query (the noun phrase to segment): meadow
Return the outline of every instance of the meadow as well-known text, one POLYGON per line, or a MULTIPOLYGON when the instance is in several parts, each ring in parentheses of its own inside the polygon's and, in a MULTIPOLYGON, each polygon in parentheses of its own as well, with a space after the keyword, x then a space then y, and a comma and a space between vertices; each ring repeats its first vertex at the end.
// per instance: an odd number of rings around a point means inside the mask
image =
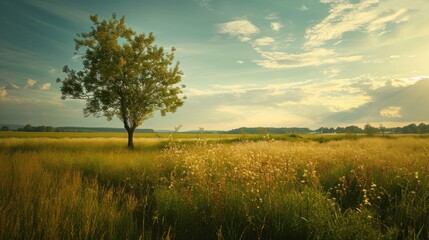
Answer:
POLYGON ((289 135, 153 134, 136 134, 134 151, 126 149, 126 134, 114 133, 10 133, 0 133, 0 239, 429 239, 429 138, 417 136, 368 137, 361 135, 289 135))

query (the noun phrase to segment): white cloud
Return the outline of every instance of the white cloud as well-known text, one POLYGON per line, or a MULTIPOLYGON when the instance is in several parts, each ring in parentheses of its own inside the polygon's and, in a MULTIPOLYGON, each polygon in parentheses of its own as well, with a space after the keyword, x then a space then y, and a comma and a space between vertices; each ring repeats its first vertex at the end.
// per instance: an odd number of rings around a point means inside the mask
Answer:
MULTIPOLYGON (((322 3, 330 3, 331 5, 329 15, 320 22, 311 27, 306 30, 305 38, 307 39, 306 46, 309 47, 315 47, 320 46, 331 40, 340 40, 346 32, 360 31, 367 32, 380 31, 382 35, 387 25, 389 23, 399 23, 407 20, 408 18, 406 8, 397 8, 397 5, 389 3, 389 1, 381 2, 378 0, 363 0, 358 3, 353 4, 348 1, 343 1, 323 0, 322 3)), ((407 6, 405 1, 402 5, 407 6)))
POLYGON ((219 91, 207 90, 203 90, 192 88, 188 88, 184 90, 187 97, 200 96, 209 96, 221 93, 219 91))
POLYGON ((199 96, 210 96, 226 94, 237 94, 244 93, 252 88, 253 90, 252 85, 214 85, 210 88, 201 90, 202 89, 191 88, 187 88, 183 91, 185 91, 186 96, 190 97, 199 96))
POLYGON ((412 85, 416 83, 421 80, 424 80, 429 79, 429 76, 413 76, 415 77, 411 77, 405 78, 405 77, 394 79, 389 81, 389 84, 395 87, 404 87, 412 85))
POLYGON ((247 42, 252 38, 245 36, 246 37, 241 36, 239 38, 241 42, 247 42))
POLYGON ((264 18, 267 20, 278 20, 279 18, 277 13, 271 13, 264 18))
POLYGON ((414 83, 421 80, 429 79, 429 76, 413 76, 415 77, 406 78, 407 80, 412 82, 413 83, 414 83))
POLYGON ((0 99, 6 97, 8 94, 7 90, 4 88, 6 87, 0 86, 0 99))
POLYGON ((237 63, 242 64, 245 62, 241 60, 238 60, 237 63))
POLYGON ((391 22, 400 23, 407 20, 404 19, 408 19, 408 17, 404 17, 403 16, 407 11, 407 9, 399 9, 399 10, 391 14, 386 15, 376 19, 373 21, 369 22, 369 26, 367 26, 367 29, 369 32, 374 31, 380 30, 384 30, 387 23, 391 22), (403 18, 399 18, 399 17, 403 17, 403 18))
POLYGON ((308 9, 308 7, 304 5, 303 5, 297 9, 299 9, 299 10, 303 11, 307 11, 308 9))
POLYGON ((348 110, 353 108, 358 107, 366 103, 372 99, 363 91, 358 91, 353 85, 353 79, 341 79, 329 80, 327 79, 322 82, 316 81, 312 81, 308 82, 303 91, 306 96, 301 104, 306 105, 319 106, 323 106, 330 112, 336 112, 348 110))
POLYGON ((343 0, 320 0, 321 3, 326 3, 324 4, 329 3, 341 3, 345 1, 343 0))
POLYGON ((385 108, 380 111, 380 115, 384 117, 391 118, 398 118, 402 117, 400 111, 401 113, 401 107, 397 106, 390 106, 392 107, 385 108))
POLYGON ((247 20, 236 20, 238 21, 233 21, 220 24, 218 24, 218 29, 219 33, 229 34, 229 35, 237 37, 243 42, 249 41, 250 39, 249 37, 260 32, 259 28, 247 20))
POLYGON ((28 79, 25 84, 18 85, 11 81, 9 81, 5 88, 7 90, 12 90, 16 91, 21 90, 25 90, 36 89, 44 91, 50 90, 50 89, 52 85, 53 84, 46 82, 47 83, 37 84, 37 81, 32 79, 28 79))
POLYGON ((198 0, 199 5, 202 7, 209 9, 211 9, 210 4, 211 0, 198 0))
POLYGON ((72 59, 73 62, 77 62, 80 57, 81 59, 82 55, 78 54, 74 54, 76 55, 73 55, 71 59, 72 59))
POLYGON ((28 79, 26 83, 26 84, 25 88, 32 87, 36 84, 37 81, 32 79, 28 79))
POLYGON ((279 22, 271 22, 271 29, 275 31, 279 31, 282 27, 282 24, 279 22))
POLYGON ((334 77, 338 76, 341 71, 340 69, 336 68, 329 68, 331 69, 324 70, 323 74, 326 76, 331 78, 334 77))
POLYGON ((47 71, 51 74, 55 74, 56 73, 56 69, 52 68, 47 71))
POLYGON ((335 46, 336 46, 342 43, 343 41, 344 40, 339 40, 332 45, 335 46))
POLYGON ((47 91, 48 90, 51 88, 51 83, 44 83, 39 86, 39 90, 47 91))
POLYGON ((20 88, 20 87, 12 82, 8 82, 7 86, 6 87, 7 90, 19 90, 20 88))
POLYGON ((303 53, 291 54, 291 53, 276 51, 266 51, 266 52, 256 49, 261 55, 262 59, 254 61, 260 66, 266 68, 276 69, 285 68, 291 68, 311 66, 316 66, 324 64, 333 64, 341 62, 352 62, 361 60, 363 56, 340 56, 332 49, 319 48, 315 48, 303 53))
POLYGON ((276 41, 273 38, 269 37, 262 37, 264 38, 259 38, 255 40, 255 44, 261 46, 265 46, 270 44, 276 41))

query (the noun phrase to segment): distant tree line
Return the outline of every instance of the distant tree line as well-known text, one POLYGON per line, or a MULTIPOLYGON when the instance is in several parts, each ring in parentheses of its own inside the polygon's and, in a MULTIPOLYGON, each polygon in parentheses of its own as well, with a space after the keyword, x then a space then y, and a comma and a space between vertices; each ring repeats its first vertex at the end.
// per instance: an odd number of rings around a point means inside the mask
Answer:
MULTIPOLYGON (((23 127, 18 127, 15 125, 11 127, 6 125, 1 126, 0 131, 8 131, 31 132, 125 132, 125 129, 121 128, 114 128, 92 127, 59 127, 55 128, 51 126, 33 126, 30 124, 28 124, 23 127)), ((142 133, 154 133, 154 129, 136 129, 135 132, 142 133)))
MULTIPOLYGON (((362 128, 353 125, 345 127, 330 128, 326 127, 321 127, 315 130, 311 130, 308 128, 300 128, 296 127, 288 128, 274 128, 270 127, 266 128, 262 127, 250 128, 245 127, 224 131, 203 131, 207 133, 246 134, 304 134, 317 133, 315 134, 334 133, 341 133, 364 134, 370 135, 379 134, 429 134, 429 124, 421 123, 417 125, 413 123, 402 127, 387 128, 382 125, 375 127, 368 123, 362 128)), ((55 128, 51 126, 33 126, 28 124, 21 128, 17 128, 16 131, 29 132, 124 132, 124 129, 120 128, 101 128, 93 127, 95 128, 83 127, 59 127, 55 128)), ((154 129, 137 129, 136 132, 143 133, 154 133, 154 129)), ((15 130, 7 126, 1 126, 0 131, 11 131, 15 130)), ((192 133, 195 131, 191 131, 188 133, 192 133)))
POLYGON ((50 126, 34 126, 34 128, 31 124, 27 124, 22 128, 18 128, 17 131, 28 132, 53 132, 57 130, 54 127, 50 126))
POLYGON ((403 127, 398 127, 388 128, 381 125, 377 127, 373 126, 368 123, 362 128, 356 126, 352 126, 332 128, 322 127, 314 131, 317 133, 361 133, 370 135, 377 134, 425 134, 429 133, 429 124, 421 123, 417 126, 415 123, 407 125, 403 127))
POLYGON ((1 131, 10 131, 10 128, 7 126, 2 126, 0 130, 1 131))
POLYGON ((330 128, 326 127, 321 127, 315 130, 311 130, 308 128, 300 128, 296 127, 288 128, 274 128, 270 127, 266 128, 262 127, 250 128, 244 127, 230 130, 226 131, 222 131, 222 133, 233 134, 268 134, 266 133, 275 134, 307 134, 314 133, 318 134, 331 133, 341 133, 364 134, 370 135, 377 134, 429 134, 429 124, 421 123, 418 125, 414 124, 410 124, 403 127, 398 127, 388 128, 381 125, 377 127, 373 126, 368 123, 363 128, 353 125, 345 127, 330 128))
POLYGON ((266 127, 268 128, 261 127, 251 128, 245 127, 241 127, 243 128, 234 129, 226 131, 223 131, 223 133, 232 134, 244 134, 242 133, 251 134, 268 134, 266 133, 275 134, 283 134, 287 133, 292 134, 307 134, 313 132, 308 128, 300 128, 296 127, 288 128, 278 128, 266 127))

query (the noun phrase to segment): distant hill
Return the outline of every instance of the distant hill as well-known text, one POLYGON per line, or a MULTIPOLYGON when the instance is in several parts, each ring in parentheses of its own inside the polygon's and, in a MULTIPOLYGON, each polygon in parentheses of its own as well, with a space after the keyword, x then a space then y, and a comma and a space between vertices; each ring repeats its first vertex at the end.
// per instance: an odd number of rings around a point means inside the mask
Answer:
POLYGON ((8 128, 13 131, 18 129, 19 128, 23 128, 24 126, 25 125, 11 124, 0 124, 0 128, 4 126, 10 127, 8 128))
MULTIPOLYGON (((227 131, 211 130, 204 130, 203 132, 206 134, 224 133, 227 131)), ((187 134, 185 133, 193 134, 197 134, 201 133, 201 130, 190 130, 186 131, 180 132, 181 133, 187 134)))
POLYGON ((232 134, 246 133, 249 134, 268 134, 266 133, 275 134, 283 134, 288 133, 293 134, 291 133, 300 134, 304 134, 309 133, 312 131, 308 128, 301 128, 297 127, 285 128, 280 128, 266 127, 268 128, 260 127, 253 128, 241 127, 243 128, 233 129, 228 131, 224 131, 225 133, 232 134))

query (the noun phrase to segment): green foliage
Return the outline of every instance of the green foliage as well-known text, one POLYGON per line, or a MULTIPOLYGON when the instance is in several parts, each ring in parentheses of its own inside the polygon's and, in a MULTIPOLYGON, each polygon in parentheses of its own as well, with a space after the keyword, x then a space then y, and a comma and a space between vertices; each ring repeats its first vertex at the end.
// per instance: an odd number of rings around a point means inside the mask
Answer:
POLYGON ((379 130, 379 129, 376 128, 372 126, 368 123, 364 126, 364 131, 368 136, 372 136, 380 131, 379 130))
POLYGON ((29 124, 28 124, 24 126, 23 130, 26 131, 32 131, 33 129, 33 127, 29 124))
POLYGON ((18 128, 17 131, 32 132, 54 132, 55 130, 56 129, 51 126, 37 126, 33 127, 32 125, 28 124, 23 127, 25 128, 18 128))
POLYGON ((177 108, 183 105, 185 97, 181 97, 183 85, 179 85, 183 74, 179 67, 179 63, 174 64, 174 48, 169 52, 165 52, 164 48, 154 45, 155 37, 152 33, 148 35, 138 34, 125 25, 125 17, 118 19, 114 13, 112 19, 99 21, 97 14, 90 17, 93 24, 91 32, 78 34, 75 40, 77 54, 82 56, 83 64, 83 70, 77 71, 65 66, 62 71, 68 75, 63 79, 58 78, 56 82, 61 83, 62 98, 83 99, 87 101, 84 110, 84 116, 92 115, 97 117, 104 116, 110 121, 115 115, 124 123, 124 127, 128 131, 132 145, 132 134, 137 127, 141 125, 143 121, 153 116, 154 111, 160 111, 163 117, 169 112, 175 112, 177 108), (82 49, 85 53, 79 53, 82 49))

